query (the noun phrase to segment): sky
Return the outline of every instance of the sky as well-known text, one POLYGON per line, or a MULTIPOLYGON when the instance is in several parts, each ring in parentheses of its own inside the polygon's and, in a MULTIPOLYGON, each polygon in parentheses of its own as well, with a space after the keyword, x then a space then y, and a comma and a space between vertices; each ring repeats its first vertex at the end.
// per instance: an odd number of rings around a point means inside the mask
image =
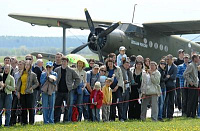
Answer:
MULTIPOLYGON (((31 26, 30 24, 16 20, 7 16, 10 13, 15 13, 36 14, 43 15, 60 16, 70 18, 78 18, 85 19, 84 8, 87 8, 93 20, 97 19, 100 20, 106 20, 127 22, 131 22, 132 18, 134 5, 137 4, 136 7, 134 21, 133 23, 141 24, 146 22, 159 21, 169 21, 192 20, 200 20, 200 7, 199 9, 200 1, 198 0, 189 0, 185 1, 181 0, 0 0, 0 36, 42 36, 40 37, 48 36, 62 36, 62 28, 51 28, 40 26, 31 26)), ((84 31, 71 29, 67 29, 67 36, 80 35, 87 35, 90 31, 84 31)), ((195 37, 199 35, 194 35, 195 37)))

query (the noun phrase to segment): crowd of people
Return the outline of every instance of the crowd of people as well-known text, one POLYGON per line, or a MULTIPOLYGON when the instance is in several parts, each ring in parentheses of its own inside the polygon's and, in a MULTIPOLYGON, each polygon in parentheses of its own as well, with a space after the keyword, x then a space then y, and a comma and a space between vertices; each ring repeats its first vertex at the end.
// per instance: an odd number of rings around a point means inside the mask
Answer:
POLYGON ((174 109, 176 107, 182 112, 182 116, 195 118, 196 116, 200 119, 200 104, 198 105, 200 99, 198 87, 199 86, 200 68, 199 64, 200 62, 199 55, 193 52, 191 55, 187 54, 181 48, 178 52, 178 58, 173 57, 171 54, 162 57, 158 64, 148 58, 144 58, 140 55, 127 57, 125 47, 121 46, 119 49, 120 54, 110 53, 104 63, 96 64, 94 59, 88 60, 89 67, 79 59, 73 68, 68 65, 69 59, 61 53, 55 54, 55 62, 48 61, 45 65, 43 62, 43 58, 41 54, 36 55, 36 63, 34 63, 32 55, 26 55, 24 60, 17 60, 16 57, 4 57, 4 65, 1 65, 0 72, 0 126, 2 126, 2 116, 5 112, 5 126, 12 126, 19 122, 23 125, 34 124, 39 102, 41 100, 43 119, 44 124, 53 123, 57 123, 61 121, 61 114, 64 113, 63 122, 90 121, 102 122, 116 121, 116 118, 122 122, 135 119, 145 121, 147 116, 147 109, 151 107, 151 117, 152 121, 163 121, 164 117, 168 120, 173 119, 174 109), (100 114, 102 110, 102 119, 100 114))

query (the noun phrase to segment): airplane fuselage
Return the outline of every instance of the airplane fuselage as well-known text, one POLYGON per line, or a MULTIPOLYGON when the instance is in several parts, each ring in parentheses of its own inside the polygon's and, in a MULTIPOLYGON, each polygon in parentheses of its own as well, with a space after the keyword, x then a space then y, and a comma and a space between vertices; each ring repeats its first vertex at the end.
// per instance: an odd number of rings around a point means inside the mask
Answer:
MULTIPOLYGON (((198 51, 200 50, 200 45, 196 43, 190 41, 177 36, 168 36, 158 32, 156 32, 152 30, 143 28, 144 27, 137 27, 139 26, 129 28, 130 24, 128 25, 123 25, 123 24, 120 26, 106 37, 103 44, 101 49, 104 56, 106 56, 110 53, 113 52, 117 54, 120 52, 118 50, 120 46, 125 46, 127 49, 126 53, 128 56, 135 55, 141 55, 145 58, 147 57, 153 60, 158 62, 162 57, 167 55, 170 54, 177 57, 177 51, 180 49, 184 49, 186 53, 190 54, 193 50, 198 51), (136 28, 141 28, 139 29, 134 29, 136 28)), ((96 53, 93 49, 89 47, 92 51, 96 53)), ((133 25, 131 23, 131 26, 135 26, 133 25)))

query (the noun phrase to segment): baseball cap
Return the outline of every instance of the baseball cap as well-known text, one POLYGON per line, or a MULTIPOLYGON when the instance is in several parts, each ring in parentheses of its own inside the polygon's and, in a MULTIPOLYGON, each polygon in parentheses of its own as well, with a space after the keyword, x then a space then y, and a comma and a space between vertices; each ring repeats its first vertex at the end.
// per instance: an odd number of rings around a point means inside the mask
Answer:
POLYGON ((125 50, 127 49, 123 46, 122 45, 119 49, 119 51, 124 50, 125 50))
POLYGON ((53 62, 49 61, 46 63, 46 66, 48 66, 52 67, 53 66, 53 62))
POLYGON ((179 53, 183 53, 185 51, 183 49, 179 49, 178 52, 179 53))

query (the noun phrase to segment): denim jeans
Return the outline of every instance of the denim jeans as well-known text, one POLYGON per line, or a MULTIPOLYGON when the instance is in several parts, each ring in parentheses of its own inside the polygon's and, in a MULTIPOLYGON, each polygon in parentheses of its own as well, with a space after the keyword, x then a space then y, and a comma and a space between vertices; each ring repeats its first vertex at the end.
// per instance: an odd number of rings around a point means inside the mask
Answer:
MULTIPOLYGON (((90 116, 89 115, 89 110, 90 106, 89 108, 90 105, 86 105, 86 104, 82 106, 83 108, 82 107, 83 111, 83 114, 84 120, 89 120, 90 116)), ((89 103, 90 101, 90 96, 86 95, 84 95, 83 98, 83 103, 89 103)))
POLYGON ((51 94, 53 95, 49 95, 46 93, 42 93, 42 106, 44 123, 46 124, 50 123, 54 123, 54 111, 55 97, 55 93, 55 92, 51 94))
POLYGON ((162 119, 163 107, 165 101, 166 93, 166 88, 161 88, 162 93, 160 97, 158 99, 158 119, 162 119))
POLYGON ((11 114, 12 100, 12 94, 0 93, 0 127, 2 124, 2 118, 3 108, 5 108, 6 109, 5 114, 5 126, 9 126, 11 114))
POLYGON ((98 121, 96 122, 100 122, 100 109, 97 109, 95 105, 94 109, 92 109, 93 122, 98 121))
POLYGON ((83 105, 79 105, 82 104, 83 104, 83 92, 82 94, 78 94, 77 101, 77 106, 79 114, 78 119, 78 121, 81 121, 82 117, 83 109, 83 105))
POLYGON ((72 121, 72 110, 74 102, 73 103, 74 94, 75 90, 73 89, 69 92, 68 99, 68 103, 67 101, 68 105, 68 121, 72 121))
MULTIPOLYGON (((129 102, 125 102, 124 104, 123 102, 123 120, 127 120, 127 115, 129 104, 129 102)), ((129 88, 127 89, 126 89, 124 94, 123 95, 123 101, 128 101, 129 100, 130 92, 130 88, 129 88)))

